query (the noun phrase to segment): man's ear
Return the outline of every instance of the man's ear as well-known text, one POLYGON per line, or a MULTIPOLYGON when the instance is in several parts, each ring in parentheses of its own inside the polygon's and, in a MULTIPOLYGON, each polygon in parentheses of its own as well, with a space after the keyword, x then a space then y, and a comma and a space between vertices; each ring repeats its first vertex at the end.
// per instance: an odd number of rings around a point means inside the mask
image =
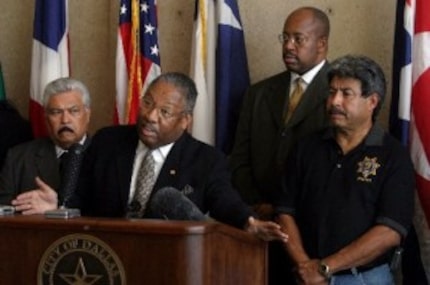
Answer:
POLYGON ((380 100, 380 98, 378 94, 374 92, 372 94, 367 97, 369 103, 369 107, 373 110, 377 107, 380 100))
POLYGON ((186 130, 190 133, 191 133, 192 127, 192 118, 193 118, 191 114, 187 113, 186 113, 182 116, 181 120, 181 124, 183 129, 186 130))
POLYGON ((321 36, 318 41, 318 48, 323 51, 325 52, 327 51, 328 43, 328 37, 325 36, 321 36))

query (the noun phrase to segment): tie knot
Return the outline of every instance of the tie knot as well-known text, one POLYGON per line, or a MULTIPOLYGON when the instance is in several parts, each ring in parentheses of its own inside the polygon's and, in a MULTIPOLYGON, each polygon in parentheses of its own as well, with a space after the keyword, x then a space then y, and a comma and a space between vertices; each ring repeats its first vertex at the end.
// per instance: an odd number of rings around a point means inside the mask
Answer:
POLYGON ((299 77, 294 80, 294 86, 288 102, 288 107, 285 114, 285 124, 288 123, 300 101, 302 96, 304 92, 303 86, 302 85, 304 81, 301 77, 299 77))
POLYGON ((303 89, 303 85, 304 81, 302 77, 298 77, 295 79, 295 83, 294 86, 296 90, 298 88, 303 89))
POLYGON ((81 154, 83 151, 83 145, 82 145, 79 143, 74 143, 73 145, 69 147, 68 152, 75 154, 81 154))

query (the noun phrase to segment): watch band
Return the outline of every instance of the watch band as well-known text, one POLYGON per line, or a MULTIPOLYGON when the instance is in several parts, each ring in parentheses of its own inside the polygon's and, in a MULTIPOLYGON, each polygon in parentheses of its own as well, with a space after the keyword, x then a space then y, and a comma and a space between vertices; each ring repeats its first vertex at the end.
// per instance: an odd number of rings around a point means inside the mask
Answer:
POLYGON ((332 274, 331 275, 330 268, 324 261, 320 260, 319 262, 319 266, 318 271, 326 280, 328 280, 330 279, 332 274))

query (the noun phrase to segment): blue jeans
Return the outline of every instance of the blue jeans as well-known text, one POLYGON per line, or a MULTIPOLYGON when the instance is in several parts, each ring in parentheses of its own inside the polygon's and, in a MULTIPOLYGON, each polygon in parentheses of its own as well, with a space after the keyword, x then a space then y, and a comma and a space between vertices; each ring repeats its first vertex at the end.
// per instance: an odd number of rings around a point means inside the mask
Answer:
POLYGON ((386 263, 382 265, 378 266, 367 271, 361 272, 357 272, 353 269, 351 269, 351 274, 337 275, 332 276, 330 281, 330 285, 394 285, 394 279, 389 267, 386 263))

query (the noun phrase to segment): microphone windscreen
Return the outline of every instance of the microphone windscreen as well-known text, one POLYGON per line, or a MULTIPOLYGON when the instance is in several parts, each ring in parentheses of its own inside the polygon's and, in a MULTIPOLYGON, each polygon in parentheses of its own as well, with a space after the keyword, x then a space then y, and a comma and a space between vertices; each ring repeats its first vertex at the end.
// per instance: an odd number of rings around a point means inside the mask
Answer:
POLYGON ((178 190, 172 187, 165 187, 158 190, 153 194, 149 203, 148 210, 151 216, 151 217, 155 218, 173 220, 185 220, 202 221, 206 220, 206 217, 195 204, 182 193, 178 190))

